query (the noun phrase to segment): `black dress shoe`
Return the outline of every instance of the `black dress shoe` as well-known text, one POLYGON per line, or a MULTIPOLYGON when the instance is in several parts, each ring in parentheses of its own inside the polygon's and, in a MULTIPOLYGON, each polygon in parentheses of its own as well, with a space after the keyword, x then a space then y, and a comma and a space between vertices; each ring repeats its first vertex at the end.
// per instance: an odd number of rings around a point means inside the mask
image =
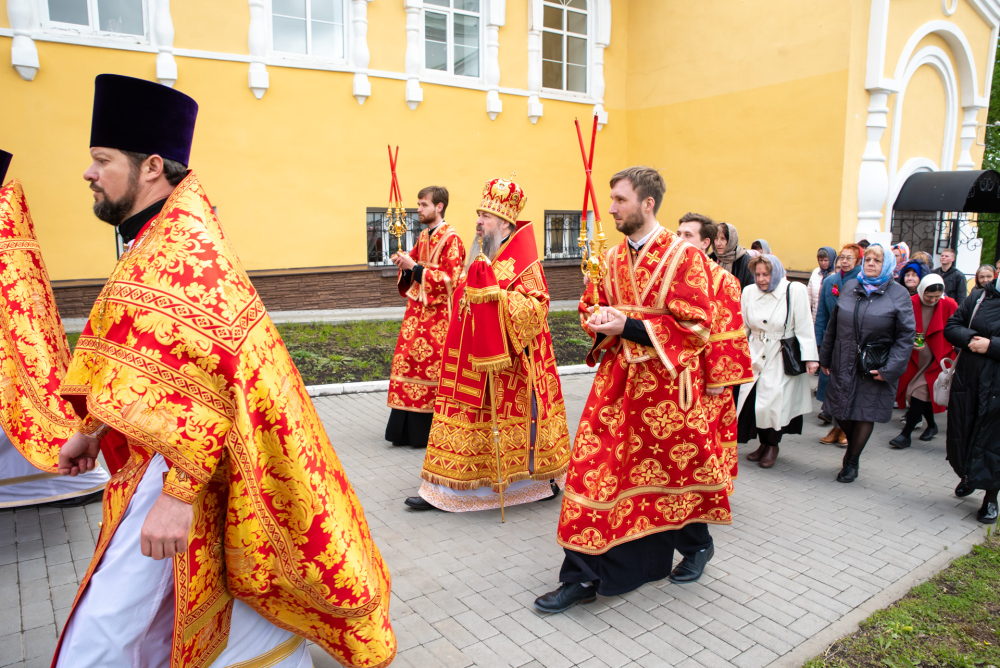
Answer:
POLYGON ((714 556, 714 544, 708 548, 699 551, 692 557, 685 556, 669 575, 667 579, 676 584, 683 584, 695 582, 702 576, 704 569, 707 564, 714 556))
POLYGON ((44 505, 62 508, 77 507, 97 502, 101 502, 103 498, 104 489, 96 492, 77 497, 58 500, 44 505))
POLYGON ((966 486, 965 482, 963 481, 956 486, 954 493, 956 497, 961 498, 967 497, 976 491, 975 487, 966 486))
POLYGON ((931 441, 939 432, 936 424, 928 427, 924 431, 919 438, 920 441, 931 441))
POLYGON ((849 462, 844 464, 842 470, 838 475, 836 481, 842 483, 850 483, 854 482, 858 475, 859 471, 859 465, 849 462))
POLYGON ((998 505, 996 501, 985 502, 985 500, 977 515, 978 521, 984 524, 995 524, 998 519, 998 505))
POLYGON ((414 497, 408 497, 404 502, 406 506, 414 510, 434 510, 438 508, 419 496, 418 495, 414 497))
POLYGON ((893 439, 889 443, 892 448, 899 449, 903 449, 907 448, 911 446, 911 437, 901 434, 893 439))
POLYGON ((830 414, 821 411, 817 416, 819 420, 825 424, 831 424, 833 418, 830 414))
POLYGON ((542 612, 551 613, 562 612, 575 605, 590 603, 596 601, 596 586, 586 587, 579 583, 561 583, 560 588, 539 597, 534 601, 534 606, 542 612))

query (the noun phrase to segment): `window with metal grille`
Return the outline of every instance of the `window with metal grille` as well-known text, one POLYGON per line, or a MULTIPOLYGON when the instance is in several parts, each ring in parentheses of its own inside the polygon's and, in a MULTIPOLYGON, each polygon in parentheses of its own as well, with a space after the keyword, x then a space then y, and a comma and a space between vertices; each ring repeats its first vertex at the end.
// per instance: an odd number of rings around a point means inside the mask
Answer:
POLYGON ((424 40, 425 46, 424 65, 427 70, 434 70, 461 76, 480 77, 480 0, 424 0, 424 40))
MULTIPOLYGON (((388 232, 388 218, 385 207, 380 208, 368 208, 366 216, 367 234, 367 257, 369 266, 393 266, 390 257, 398 251, 397 238, 388 232)), ((408 210, 406 214, 408 228, 402 239, 405 250, 411 250, 414 246, 421 230, 415 205, 412 210, 408 210)))
POLYGON ((587 0, 545 0, 543 7, 542 51, 543 65, 542 73, 543 87, 553 89, 583 93, 587 93, 588 30, 587 0))
POLYGON ((581 226, 581 213, 566 211, 545 211, 545 259, 562 259, 581 258, 583 251, 577 244, 581 226))

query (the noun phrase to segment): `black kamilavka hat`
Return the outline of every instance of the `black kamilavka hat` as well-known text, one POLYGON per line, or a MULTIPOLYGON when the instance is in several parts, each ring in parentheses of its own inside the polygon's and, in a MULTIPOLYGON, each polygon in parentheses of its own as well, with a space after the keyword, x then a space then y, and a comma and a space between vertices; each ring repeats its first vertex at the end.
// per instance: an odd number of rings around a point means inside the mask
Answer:
POLYGON ((155 82, 112 74, 101 74, 96 77, 90 146, 111 148, 147 154, 155 154, 188 166, 198 106, 191 97, 155 82))
POLYGON ((0 150, 0 186, 3 186, 7 171, 13 156, 10 153, 0 150))

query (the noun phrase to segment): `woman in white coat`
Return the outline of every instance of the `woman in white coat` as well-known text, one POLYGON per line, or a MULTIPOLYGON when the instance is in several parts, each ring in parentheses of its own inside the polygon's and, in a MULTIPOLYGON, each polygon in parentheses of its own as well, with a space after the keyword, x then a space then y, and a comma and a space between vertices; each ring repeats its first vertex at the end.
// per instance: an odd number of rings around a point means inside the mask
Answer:
POLYGON ((782 435, 802 433, 803 415, 812 411, 812 398, 809 376, 818 371, 818 354, 806 285, 789 282, 785 277, 785 269, 775 255, 765 254, 752 259, 750 265, 756 284, 745 287, 742 294, 742 312, 748 336, 755 382, 739 398, 738 443, 743 444, 755 438, 759 439, 760 447, 746 458, 751 461, 757 461, 762 468, 772 468, 776 460, 782 435), (794 376, 786 375, 780 340, 793 337, 797 339, 807 373, 794 376))

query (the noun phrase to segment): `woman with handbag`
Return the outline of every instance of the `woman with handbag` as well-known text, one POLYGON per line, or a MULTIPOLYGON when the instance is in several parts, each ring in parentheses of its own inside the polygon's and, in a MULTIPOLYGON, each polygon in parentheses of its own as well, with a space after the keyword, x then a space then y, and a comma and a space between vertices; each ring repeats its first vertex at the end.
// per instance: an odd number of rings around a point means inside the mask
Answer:
POLYGON ((982 289, 975 289, 946 323, 944 334, 948 341, 960 349, 950 380, 943 371, 942 376, 951 381, 948 398, 949 414, 946 443, 948 460, 961 480, 954 493, 959 497, 968 496, 978 489, 986 490, 984 501, 976 516, 979 521, 988 524, 996 523, 998 515, 997 497, 1000 486, 1000 292, 996 280, 982 289))
POLYGON ((848 446, 837 481, 844 483, 854 482, 858 474, 860 456, 872 433, 875 422, 887 422, 891 419, 898 383, 906 368, 912 352, 915 332, 913 305, 908 290, 892 279, 896 259, 879 244, 872 244, 865 251, 862 273, 843 286, 824 338, 820 353, 820 363, 824 372, 831 376, 825 405, 847 435, 848 446))
POLYGON ((922 279, 918 288, 918 294, 912 297, 916 334, 914 345, 906 371, 900 380, 896 398, 897 408, 908 408, 902 432, 890 441, 890 446, 897 449, 905 449, 911 446, 910 436, 922 418, 928 423, 920 437, 921 441, 930 441, 939 432, 933 414, 944 412, 947 407, 935 403, 931 391, 942 370, 941 361, 955 356, 954 347, 944 338, 944 325, 959 306, 955 301, 944 295, 945 283, 939 274, 929 274, 922 279))
POLYGON ((760 447, 746 457, 750 461, 757 461, 762 468, 772 468, 776 460, 782 435, 802 433, 803 415, 813 410, 809 375, 818 370, 818 358, 808 293, 805 285, 789 282, 785 277, 785 270, 776 256, 765 254, 753 258, 749 264, 756 283, 745 287, 742 294, 742 311, 749 342, 754 378, 750 387, 740 393, 737 442, 744 444, 755 438, 759 439, 760 447))

